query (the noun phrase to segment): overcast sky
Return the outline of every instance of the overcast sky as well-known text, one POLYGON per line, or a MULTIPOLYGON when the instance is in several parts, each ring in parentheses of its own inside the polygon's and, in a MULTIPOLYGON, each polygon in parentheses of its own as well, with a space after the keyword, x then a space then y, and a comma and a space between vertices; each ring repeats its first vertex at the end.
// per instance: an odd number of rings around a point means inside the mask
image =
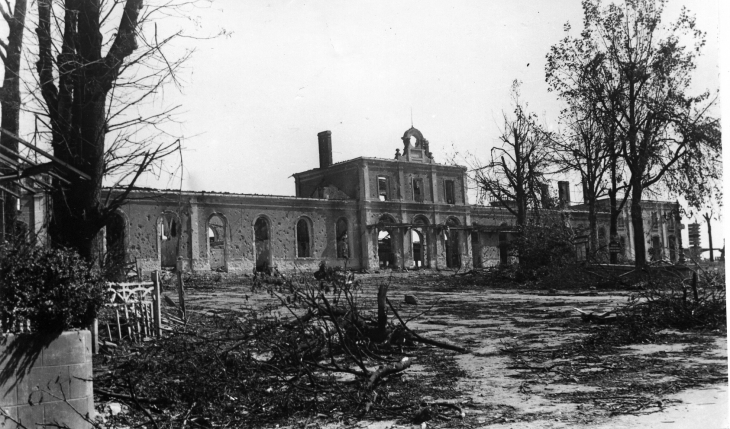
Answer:
MULTIPOLYGON (((563 25, 569 21, 575 30, 582 28, 581 0, 405 1, 370 1, 366 2, 214 0, 210 9, 199 11, 198 30, 202 34, 225 29, 230 35, 196 43, 196 52, 181 76, 185 82, 182 95, 166 90, 166 103, 181 103, 185 112, 181 132, 185 137, 183 189, 197 190, 294 195, 293 173, 318 167, 317 132, 332 130, 334 162, 362 156, 390 158, 402 144, 400 137, 412 124, 428 139, 437 162, 444 162, 456 152, 486 157, 499 136, 501 110, 510 110, 509 89, 514 78, 523 82, 523 100, 550 125, 555 124, 560 105, 545 83, 545 54, 564 36, 563 25)), ((716 90, 719 85, 719 2, 714 0, 670 1, 664 17, 673 20, 683 5, 696 15, 698 27, 707 32, 707 43, 695 77, 695 90, 716 90)), ((171 181, 146 180, 140 185, 179 188, 179 177, 171 181)), ((717 228, 716 241, 721 243, 722 228, 717 228)), ((166 21, 158 22, 162 33, 166 21)))
MULTIPOLYGON (((182 132, 192 138, 186 139, 184 189, 292 195, 294 191, 293 173, 318 167, 317 132, 332 130, 334 162, 362 156, 390 158, 402 144, 400 137, 413 123, 429 141, 437 162, 443 162, 455 151, 485 155, 497 140, 502 109, 509 110, 509 87, 514 78, 523 81, 523 99, 550 124, 554 123, 560 106, 545 84, 545 54, 564 36, 563 25, 568 20, 578 30, 583 22, 580 0, 430 1, 306 2, 215 0, 210 9, 200 11, 200 30, 212 32, 222 27, 232 35, 198 43, 184 76, 185 82, 182 96, 166 91, 166 102, 181 102, 185 111, 182 132)), ((708 43, 697 73, 698 90, 718 88, 718 2, 706 1, 670 2, 666 16, 676 17, 683 3, 696 14, 698 26, 708 33, 708 43)), ((168 186, 179 187, 179 179, 168 186)))

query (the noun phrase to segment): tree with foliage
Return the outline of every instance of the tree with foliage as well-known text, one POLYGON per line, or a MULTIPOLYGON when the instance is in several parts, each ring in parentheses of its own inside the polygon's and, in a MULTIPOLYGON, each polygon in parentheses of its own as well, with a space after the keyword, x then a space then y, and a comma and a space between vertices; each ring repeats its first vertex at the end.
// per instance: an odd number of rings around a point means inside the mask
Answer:
MULTIPOLYGON (((27 0, 16 0, 13 6, 7 1, 7 11, 0 3, 0 12, 8 28, 7 41, 0 39, 0 59, 3 63, 4 73, 2 88, 0 88, 0 102, 1 114, 0 125, 3 129, 17 135, 20 127, 20 106, 21 102, 20 83, 21 58, 27 6, 27 0)), ((17 210, 17 196, 19 192, 19 187, 10 181, 2 185, 10 192, 4 191, 3 206, 3 217, 4 231, 0 231, 0 238, 4 235, 11 237, 16 234, 17 210)), ((7 158, 5 162, 0 163, 7 166, 0 169, 0 175, 17 173, 12 164, 18 165, 19 159, 14 153, 18 153, 18 142, 6 134, 0 134, 0 146, 9 150, 0 149, 0 154, 7 158)))
MULTIPOLYGON (((696 60, 704 44, 704 34, 696 28, 694 19, 684 8, 677 22, 664 26, 661 21, 665 0, 633 0, 605 6, 598 0, 583 0, 584 28, 579 37, 569 35, 551 49, 546 67, 547 81, 564 98, 582 97, 593 101, 592 107, 611 120, 621 138, 625 139, 621 146, 620 156, 626 166, 631 195, 631 218, 635 237, 645 237, 641 202, 646 190, 661 185, 666 186, 670 192, 684 195, 691 199, 705 199, 714 179, 719 178, 720 129, 718 120, 709 115, 714 102, 708 91, 698 95, 688 95, 696 60), (692 182, 698 175, 706 179, 704 186, 692 182), (684 44, 688 39, 692 46, 684 44)), ((638 267, 646 264, 646 242, 642 239, 634 239, 636 263, 638 267)))
POLYGON ((58 180, 52 194, 49 234, 53 245, 77 249, 84 258, 99 258, 97 236, 116 210, 122 205, 140 176, 151 169, 160 168, 162 159, 179 149, 179 142, 163 131, 153 133, 139 131, 150 125, 158 131, 161 123, 172 119, 174 107, 155 111, 146 115, 141 103, 156 96, 167 82, 176 82, 175 72, 187 58, 190 50, 173 62, 163 54, 163 48, 182 33, 178 31, 159 39, 155 13, 167 17, 170 10, 190 3, 169 1, 145 6, 142 0, 129 0, 109 2, 101 0, 39 0, 37 34, 38 46, 36 68, 40 95, 37 99, 41 109, 39 116, 48 130, 54 156, 90 176, 91 181, 68 177, 68 184, 58 180), (102 199, 102 183, 111 176, 116 178, 112 189, 120 188, 119 192, 108 192, 102 199))
POLYGON ((535 114, 527 112, 520 100, 519 82, 514 80, 511 91, 514 104, 513 117, 503 113, 504 126, 500 138, 502 145, 491 149, 491 159, 487 165, 481 165, 475 158, 472 178, 478 186, 481 198, 488 197, 509 211, 515 217, 518 225, 524 225, 530 209, 538 210, 547 197, 547 183, 544 175, 547 168, 547 147, 548 135, 539 125, 535 114))

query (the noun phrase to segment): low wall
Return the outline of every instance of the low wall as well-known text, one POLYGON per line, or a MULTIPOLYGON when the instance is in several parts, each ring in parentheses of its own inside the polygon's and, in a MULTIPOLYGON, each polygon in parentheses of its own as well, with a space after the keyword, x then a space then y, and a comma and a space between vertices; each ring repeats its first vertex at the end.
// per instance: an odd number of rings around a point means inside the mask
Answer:
POLYGON ((37 334, 5 334, 0 337, 0 407, 10 418, 0 414, 0 428, 18 428, 14 420, 29 428, 41 427, 44 423, 50 427, 64 427, 86 429, 92 426, 82 416, 93 416, 94 405, 93 398, 91 333, 87 330, 81 331, 69 331, 53 336, 37 334))

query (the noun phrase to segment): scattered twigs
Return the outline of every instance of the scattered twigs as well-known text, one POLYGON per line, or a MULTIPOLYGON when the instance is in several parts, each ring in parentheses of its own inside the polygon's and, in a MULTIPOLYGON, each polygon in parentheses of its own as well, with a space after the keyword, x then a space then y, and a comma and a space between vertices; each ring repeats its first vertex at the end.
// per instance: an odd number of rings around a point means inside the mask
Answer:
POLYGON ((471 353, 468 349, 450 344, 426 338, 421 336, 409 328, 400 316, 390 301, 386 298, 388 304, 394 313, 396 317, 407 332, 412 335, 414 340, 421 343, 426 344, 432 345, 437 347, 454 351, 464 354, 471 353))

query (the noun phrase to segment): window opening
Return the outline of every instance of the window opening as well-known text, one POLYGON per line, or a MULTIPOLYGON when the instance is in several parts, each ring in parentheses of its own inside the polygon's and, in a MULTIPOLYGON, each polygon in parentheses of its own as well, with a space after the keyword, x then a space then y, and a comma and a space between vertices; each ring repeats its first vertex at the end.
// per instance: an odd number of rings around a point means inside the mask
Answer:
POLYGON ((225 238, 226 235, 224 219, 217 214, 210 217, 208 224, 209 261, 211 270, 217 270, 221 271, 226 269, 226 261, 225 238))
POLYGON ((388 178, 386 177, 380 176, 377 178, 378 182, 378 196, 381 202, 382 201, 387 201, 388 199, 388 178))
POLYGON ((296 229, 297 249, 297 257, 304 258, 311 257, 310 250, 310 240, 309 227, 308 222, 304 219, 300 219, 297 223, 296 229))
POLYGON ((424 198, 423 197, 423 180, 422 178, 418 178, 413 180, 413 187, 414 201, 419 202, 423 202, 424 198))
POLYGON ((337 258, 350 258, 348 235, 348 227, 347 220, 341 217, 337 222, 336 226, 337 248, 337 258))
POLYGON ((254 225, 255 248, 256 254, 256 271, 265 271, 270 268, 271 260, 270 237, 270 230, 268 221, 263 217, 259 217, 256 221, 254 225))
POLYGON ((455 204, 454 189, 454 181, 452 180, 446 180, 445 183, 445 195, 447 204, 455 204))

